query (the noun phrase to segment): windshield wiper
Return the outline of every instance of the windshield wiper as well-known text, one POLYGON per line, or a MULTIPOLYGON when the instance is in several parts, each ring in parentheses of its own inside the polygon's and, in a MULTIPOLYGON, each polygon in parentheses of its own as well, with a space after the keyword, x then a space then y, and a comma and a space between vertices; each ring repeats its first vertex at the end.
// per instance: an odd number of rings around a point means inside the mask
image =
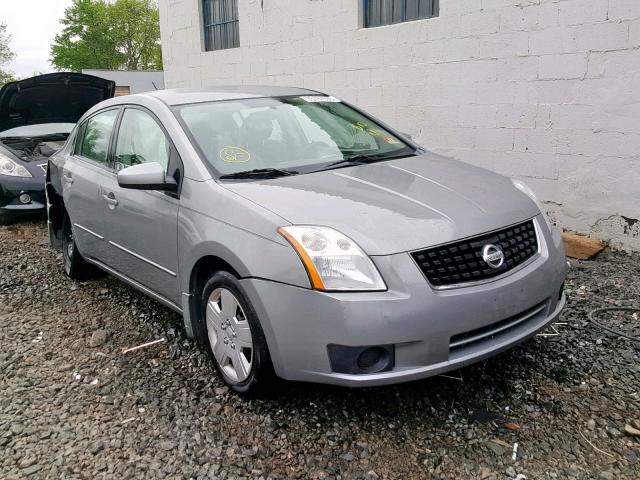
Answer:
POLYGON ((364 154, 360 154, 349 156, 337 161, 328 164, 325 168, 329 168, 340 165, 345 164, 349 164, 358 165, 371 163, 379 161, 389 160, 408 157, 417 155, 413 151, 412 153, 406 154, 397 155, 377 154, 370 155, 364 154))
POLYGON ((351 164, 355 165, 369 163, 363 160, 366 158, 369 158, 364 155, 357 155, 355 156, 349 157, 341 159, 342 160, 335 161, 326 165, 326 168, 337 166, 344 164, 351 164))
POLYGON ((232 179, 255 178, 273 178, 292 175, 298 174, 299 172, 292 170, 288 170, 273 168, 259 168, 261 169, 256 169, 231 173, 222 175, 218 178, 223 179, 232 179))

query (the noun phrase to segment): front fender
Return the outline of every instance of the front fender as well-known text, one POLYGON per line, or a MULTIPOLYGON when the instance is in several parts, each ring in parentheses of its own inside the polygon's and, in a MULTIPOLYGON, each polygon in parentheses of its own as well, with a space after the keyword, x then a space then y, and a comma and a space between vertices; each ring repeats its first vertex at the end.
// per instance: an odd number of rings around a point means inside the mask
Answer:
POLYGON ((208 256, 218 257, 232 267, 241 278, 260 278, 310 289, 309 278, 300 259, 291 246, 282 244, 196 213, 192 212, 186 217, 181 215, 179 229, 183 235, 179 242, 180 284, 183 292, 190 292, 190 283, 191 273, 199 260, 208 256), (223 243, 214 239, 225 239, 223 243))
POLYGON ((178 245, 180 270, 180 286, 182 294, 182 310, 186 333, 190 336, 194 337, 195 319, 198 311, 197 304, 197 289, 191 281, 194 270, 199 261, 206 257, 215 257, 231 266, 241 279, 258 278, 305 288, 310 288, 309 280, 302 263, 292 247, 265 238, 192 211, 181 211, 179 218, 179 231, 181 232, 178 245), (225 238, 225 243, 213 240, 225 238))

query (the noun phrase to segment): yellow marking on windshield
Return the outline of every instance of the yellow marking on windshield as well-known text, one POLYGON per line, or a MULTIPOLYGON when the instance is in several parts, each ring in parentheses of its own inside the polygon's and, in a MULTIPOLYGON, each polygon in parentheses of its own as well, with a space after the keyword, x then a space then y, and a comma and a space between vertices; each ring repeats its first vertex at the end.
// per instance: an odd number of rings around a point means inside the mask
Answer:
POLYGON ((225 162, 232 163, 244 163, 248 162, 251 158, 251 154, 247 151, 239 147, 231 146, 226 146, 221 149, 219 153, 219 157, 225 162))
POLYGON ((355 129, 360 131, 365 132, 374 137, 379 137, 383 134, 380 130, 372 128, 370 125, 364 122, 360 121, 353 123, 351 123, 351 126, 355 129))

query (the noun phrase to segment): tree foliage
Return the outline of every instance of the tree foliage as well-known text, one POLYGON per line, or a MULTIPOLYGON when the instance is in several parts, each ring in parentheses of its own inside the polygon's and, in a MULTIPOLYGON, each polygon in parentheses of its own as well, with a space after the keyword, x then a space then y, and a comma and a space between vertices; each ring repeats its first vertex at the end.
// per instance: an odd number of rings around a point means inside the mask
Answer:
POLYGON ((15 58, 15 54, 11 49, 9 44, 12 37, 7 32, 7 27, 6 23, 0 23, 0 86, 15 79, 13 72, 6 67, 15 58))
POLYGON ((126 69, 131 70, 162 69, 158 7, 155 0, 73 0, 72 5, 66 9, 64 17, 61 21, 64 27, 63 31, 55 37, 51 50, 51 61, 56 69, 78 71, 85 69, 126 69))

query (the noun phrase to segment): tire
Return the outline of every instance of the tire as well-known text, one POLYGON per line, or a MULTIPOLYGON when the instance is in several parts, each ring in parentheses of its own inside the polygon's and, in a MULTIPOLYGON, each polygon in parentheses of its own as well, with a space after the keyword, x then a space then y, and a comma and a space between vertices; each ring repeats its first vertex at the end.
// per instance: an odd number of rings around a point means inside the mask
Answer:
POLYGON ((71 222, 68 214, 65 214, 62 229, 62 241, 63 267, 65 274, 70 278, 76 280, 86 280, 94 275, 95 269, 83 259, 78 249, 73 236, 73 230, 71 226, 71 222))
POLYGON ((10 225, 14 222, 13 221, 12 217, 5 213, 0 212, 0 226, 5 226, 10 225))
POLYGON ((276 380, 264 334, 256 313, 236 277, 228 272, 221 271, 212 275, 206 283, 203 291, 197 333, 199 341, 205 345, 222 380, 234 391, 245 396, 251 396, 268 391, 276 380))

